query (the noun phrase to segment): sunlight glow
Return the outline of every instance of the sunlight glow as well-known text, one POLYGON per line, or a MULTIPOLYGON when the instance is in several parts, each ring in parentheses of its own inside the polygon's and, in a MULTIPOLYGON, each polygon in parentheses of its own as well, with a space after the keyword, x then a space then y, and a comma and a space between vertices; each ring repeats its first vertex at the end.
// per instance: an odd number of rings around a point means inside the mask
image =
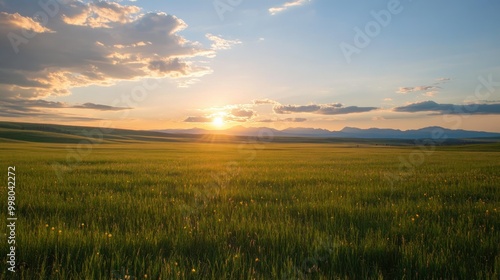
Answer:
POLYGON ((222 127, 224 124, 224 120, 222 116, 218 116, 213 119, 212 124, 217 127, 222 127))

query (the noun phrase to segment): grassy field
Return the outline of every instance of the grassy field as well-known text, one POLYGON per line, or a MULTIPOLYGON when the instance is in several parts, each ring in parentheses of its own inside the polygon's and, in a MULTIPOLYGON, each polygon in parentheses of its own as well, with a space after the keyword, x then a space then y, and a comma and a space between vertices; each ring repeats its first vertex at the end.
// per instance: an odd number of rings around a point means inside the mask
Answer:
MULTIPOLYGON (((3 180, 7 182, 7 166, 16 165, 17 262, 21 265, 15 275, 19 279, 387 279, 500 279, 500 148, 498 144, 444 147, 431 151, 423 151, 416 147, 388 147, 344 144, 256 143, 213 144, 207 143, 104 143, 87 147, 74 144, 22 143, 5 143, 0 146, 3 180)), ((1 218, 6 223, 7 188, 1 188, 2 205, 1 218)), ((7 244, 2 247, 1 262, 6 265, 7 244)), ((0 278, 10 280, 12 273, 3 268, 0 278)))

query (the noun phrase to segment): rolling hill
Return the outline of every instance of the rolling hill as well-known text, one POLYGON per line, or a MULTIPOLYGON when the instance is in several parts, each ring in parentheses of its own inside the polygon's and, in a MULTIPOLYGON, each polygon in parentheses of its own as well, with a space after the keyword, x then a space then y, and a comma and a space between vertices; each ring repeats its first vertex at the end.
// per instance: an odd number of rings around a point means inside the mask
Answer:
POLYGON ((429 127, 416 130, 408 130, 404 131, 392 129, 380 129, 376 128, 366 129, 353 128, 347 127, 339 131, 331 131, 323 129, 305 128, 289 128, 282 130, 278 130, 270 128, 248 128, 240 126, 225 130, 208 130, 196 128, 192 129, 170 129, 155 131, 119 129, 32 123, 8 122, 0 122, 0 142, 17 142, 21 141, 28 142, 55 143, 81 143, 85 141, 98 141, 102 143, 153 142, 183 142, 187 141, 206 142, 223 142, 254 141, 271 142, 348 143, 364 143, 396 145, 414 145, 416 139, 438 139, 439 144, 495 143, 500 141, 500 133, 496 133, 446 129, 438 127, 429 127))

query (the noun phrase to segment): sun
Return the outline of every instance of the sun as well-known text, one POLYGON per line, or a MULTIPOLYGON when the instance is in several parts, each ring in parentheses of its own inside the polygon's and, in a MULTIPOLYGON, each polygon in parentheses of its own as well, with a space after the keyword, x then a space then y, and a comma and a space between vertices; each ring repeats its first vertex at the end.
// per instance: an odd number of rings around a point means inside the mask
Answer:
POLYGON ((217 127, 222 127, 224 124, 224 120, 222 116, 218 116, 213 118, 212 124, 217 127))

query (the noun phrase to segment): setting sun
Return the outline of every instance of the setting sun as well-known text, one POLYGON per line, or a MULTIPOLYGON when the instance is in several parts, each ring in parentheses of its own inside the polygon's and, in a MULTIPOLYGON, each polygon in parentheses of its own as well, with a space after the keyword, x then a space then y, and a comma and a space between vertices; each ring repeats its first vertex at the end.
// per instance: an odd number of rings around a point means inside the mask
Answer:
POLYGON ((219 116, 218 116, 213 119, 212 124, 217 127, 222 127, 224 125, 224 121, 223 117, 219 116))

